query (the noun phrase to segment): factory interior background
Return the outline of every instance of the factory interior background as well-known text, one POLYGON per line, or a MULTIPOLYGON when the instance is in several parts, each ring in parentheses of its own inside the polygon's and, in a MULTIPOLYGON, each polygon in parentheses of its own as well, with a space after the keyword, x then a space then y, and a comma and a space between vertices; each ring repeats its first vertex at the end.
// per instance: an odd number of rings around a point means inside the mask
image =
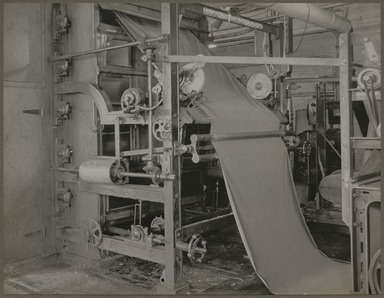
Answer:
POLYGON ((256 2, 152 3, 4 3, 3 41, 4 47, 3 76, 3 165, 3 250, 4 294, 116 294, 132 295, 147 294, 222 295, 381 294, 381 243, 381 3, 260 3, 256 2))

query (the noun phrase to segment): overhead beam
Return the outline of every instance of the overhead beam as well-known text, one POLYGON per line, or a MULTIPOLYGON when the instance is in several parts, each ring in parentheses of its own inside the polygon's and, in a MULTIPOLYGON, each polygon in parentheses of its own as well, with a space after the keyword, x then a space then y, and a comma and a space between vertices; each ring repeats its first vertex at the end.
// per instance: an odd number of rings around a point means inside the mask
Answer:
POLYGON ((339 66, 343 65, 347 61, 336 58, 294 58, 272 57, 255 57, 253 56, 249 57, 219 56, 185 56, 169 55, 167 56, 161 56, 160 59, 165 62, 169 62, 188 63, 193 62, 231 64, 237 64, 260 65, 266 64, 285 65, 292 65, 315 66, 339 66))

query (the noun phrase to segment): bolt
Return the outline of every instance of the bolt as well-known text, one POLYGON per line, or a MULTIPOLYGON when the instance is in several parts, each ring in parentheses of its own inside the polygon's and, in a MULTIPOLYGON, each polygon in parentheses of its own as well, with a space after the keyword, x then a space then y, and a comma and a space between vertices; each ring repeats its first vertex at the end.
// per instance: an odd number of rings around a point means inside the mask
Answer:
POLYGON ((344 60, 341 60, 341 65, 346 65, 347 64, 347 60, 346 59, 342 59, 344 60))

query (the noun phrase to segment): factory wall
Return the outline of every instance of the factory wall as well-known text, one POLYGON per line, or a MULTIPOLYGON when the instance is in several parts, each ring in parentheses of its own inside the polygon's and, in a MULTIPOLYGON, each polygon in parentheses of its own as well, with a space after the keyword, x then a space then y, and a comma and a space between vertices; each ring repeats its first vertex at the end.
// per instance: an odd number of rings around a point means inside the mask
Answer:
POLYGON ((45 16, 44 5, 39 3, 33 3, 12 4, 4 4, 4 166, 4 258, 5 262, 43 254, 45 250, 50 244, 46 237, 48 232, 45 228, 46 215, 49 208, 45 202, 44 193, 45 188, 49 188, 49 180, 46 176, 47 161, 45 157, 49 155, 46 145, 44 134, 47 120, 39 115, 23 113, 23 110, 41 110, 44 105, 45 112, 49 111, 49 106, 45 105, 47 86, 46 82, 47 70, 46 56, 45 16))

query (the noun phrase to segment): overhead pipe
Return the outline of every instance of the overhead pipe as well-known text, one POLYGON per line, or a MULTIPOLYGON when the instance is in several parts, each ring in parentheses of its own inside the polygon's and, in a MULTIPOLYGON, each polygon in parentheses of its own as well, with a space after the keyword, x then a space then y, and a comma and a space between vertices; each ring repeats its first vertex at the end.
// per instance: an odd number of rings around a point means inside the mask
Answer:
POLYGON ((327 29, 334 30, 339 33, 345 33, 351 31, 352 27, 351 23, 348 19, 341 17, 337 15, 333 12, 321 8, 313 4, 305 3, 273 3, 275 4, 267 3, 258 3, 257 5, 261 6, 296 19, 306 22, 308 19, 308 23, 327 29))

